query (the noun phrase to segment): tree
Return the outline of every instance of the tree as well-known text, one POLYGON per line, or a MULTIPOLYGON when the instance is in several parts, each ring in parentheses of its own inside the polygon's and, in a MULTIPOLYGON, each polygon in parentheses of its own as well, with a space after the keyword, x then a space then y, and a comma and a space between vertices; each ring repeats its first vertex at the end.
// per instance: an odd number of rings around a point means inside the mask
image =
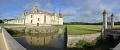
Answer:
POLYGON ((0 18, 0 23, 4 23, 3 22, 0 18))

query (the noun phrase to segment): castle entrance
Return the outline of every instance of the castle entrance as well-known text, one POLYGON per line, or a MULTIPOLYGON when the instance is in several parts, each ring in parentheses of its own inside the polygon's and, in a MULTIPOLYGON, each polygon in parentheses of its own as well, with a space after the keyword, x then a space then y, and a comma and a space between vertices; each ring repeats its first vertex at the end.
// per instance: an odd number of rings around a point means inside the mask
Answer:
POLYGON ((37 23, 37 26, 39 26, 39 23, 37 23))

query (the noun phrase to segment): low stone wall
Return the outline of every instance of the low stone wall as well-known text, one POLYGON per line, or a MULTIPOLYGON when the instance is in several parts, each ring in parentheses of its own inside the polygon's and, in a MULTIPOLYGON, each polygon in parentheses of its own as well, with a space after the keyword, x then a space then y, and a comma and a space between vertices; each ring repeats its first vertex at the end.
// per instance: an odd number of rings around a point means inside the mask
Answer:
POLYGON ((6 28, 17 28, 15 27, 19 28, 18 27, 22 28, 23 27, 27 27, 25 26, 3 26, 6 28))
MULTIPOLYGON (((5 49, 0 49, 3 50, 27 50, 27 49, 20 45, 8 32, 3 28, 1 28, 2 30, 2 34, 1 32, 2 39, 5 41, 1 43, 5 44, 5 46, 3 45, 5 49)), ((1 47, 1 46, 0 45, 0 47, 1 47)))
POLYGON ((59 28, 58 28, 54 26, 41 26, 37 27, 31 27, 33 28, 26 27, 25 31, 28 32, 31 30, 31 32, 35 33, 36 32, 45 33, 49 33, 58 31, 59 28))
POLYGON ((101 35, 99 34, 101 33, 93 33, 95 34, 91 34, 79 35, 68 35, 67 47, 70 48, 68 47, 72 48, 70 47, 76 47, 76 43, 77 43, 81 40, 85 40, 89 42, 93 41, 94 40, 101 35))

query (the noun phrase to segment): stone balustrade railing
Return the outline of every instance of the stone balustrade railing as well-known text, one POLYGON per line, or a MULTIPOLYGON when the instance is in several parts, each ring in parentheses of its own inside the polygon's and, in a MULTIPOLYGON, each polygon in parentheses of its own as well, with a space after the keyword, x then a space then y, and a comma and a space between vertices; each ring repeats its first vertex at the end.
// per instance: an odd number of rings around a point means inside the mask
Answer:
POLYGON ((7 48, 4 50, 28 50, 25 48, 16 41, 3 27, 0 29, 2 30, 2 34, 1 34, 3 38, 4 42, 3 43, 5 44, 5 48, 7 48))

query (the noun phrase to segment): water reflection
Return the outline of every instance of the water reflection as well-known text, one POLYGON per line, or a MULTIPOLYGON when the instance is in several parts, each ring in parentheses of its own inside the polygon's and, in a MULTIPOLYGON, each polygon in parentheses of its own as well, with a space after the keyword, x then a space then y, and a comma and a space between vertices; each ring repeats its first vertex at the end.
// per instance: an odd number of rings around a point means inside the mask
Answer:
POLYGON ((38 37, 26 36, 25 38, 27 43, 34 46, 44 46, 50 44, 51 40, 51 37, 50 36, 44 37, 38 37))
MULTIPOLYGON (((63 39, 61 40, 62 37, 61 34, 53 34, 55 35, 45 36, 38 36, 26 35, 25 38, 26 41, 29 45, 34 46, 40 46, 38 47, 45 46, 50 46, 53 42, 57 40, 57 43, 60 42, 62 43, 63 39)), ((54 44, 53 43, 53 45, 54 45, 54 44)))

